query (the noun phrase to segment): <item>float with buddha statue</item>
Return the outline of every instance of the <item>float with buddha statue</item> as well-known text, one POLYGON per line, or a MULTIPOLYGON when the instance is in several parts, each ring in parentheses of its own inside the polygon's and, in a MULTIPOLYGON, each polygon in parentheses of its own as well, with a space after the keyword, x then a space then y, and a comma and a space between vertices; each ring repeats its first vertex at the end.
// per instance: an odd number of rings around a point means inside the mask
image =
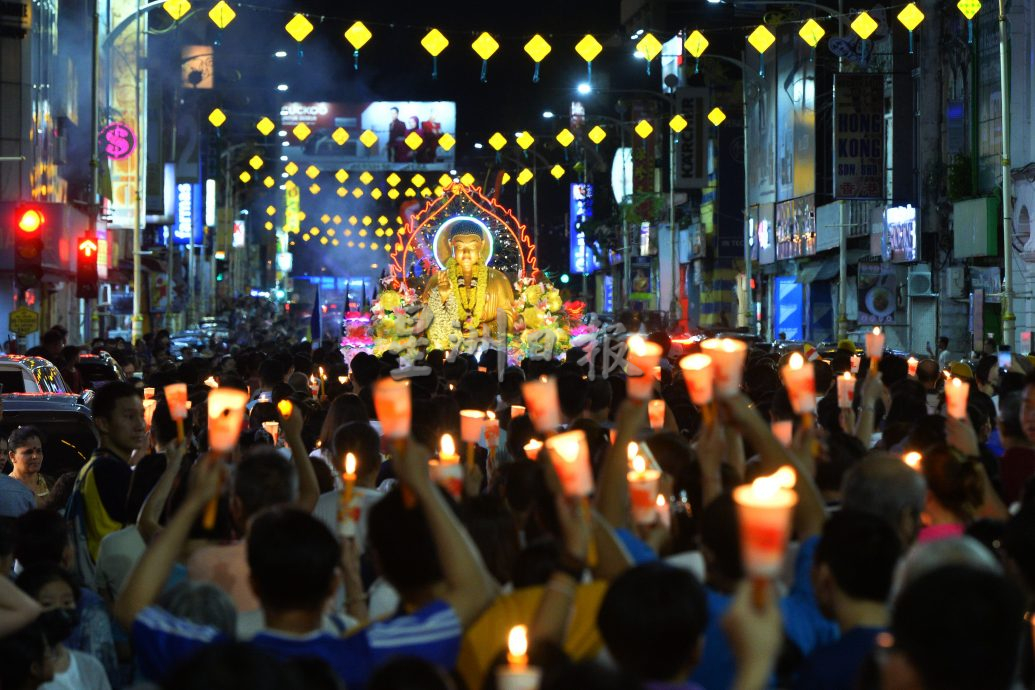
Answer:
POLYGON ((492 349, 505 350, 511 363, 541 352, 547 345, 557 354, 569 347, 572 318, 559 293, 537 267, 536 248, 524 225, 507 209, 482 193, 478 187, 453 183, 410 219, 390 254, 390 271, 371 307, 371 331, 374 355, 392 352, 413 363, 430 350, 477 352, 492 349))

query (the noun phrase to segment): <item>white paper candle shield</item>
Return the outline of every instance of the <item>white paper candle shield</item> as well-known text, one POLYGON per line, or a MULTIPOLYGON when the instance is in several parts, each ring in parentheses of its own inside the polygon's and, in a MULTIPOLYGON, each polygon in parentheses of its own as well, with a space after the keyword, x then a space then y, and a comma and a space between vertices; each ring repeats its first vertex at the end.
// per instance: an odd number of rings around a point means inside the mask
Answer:
POLYGON ((771 430, 774 436, 785 448, 789 448, 793 441, 793 420, 779 420, 771 423, 771 430))
POLYGON ((511 409, 511 420, 515 419, 525 414, 526 410, 525 406, 521 405, 512 405, 510 409, 511 409))
POLYGON ((885 336, 881 331, 879 327, 874 327, 872 331, 866 334, 865 339, 867 357, 874 359, 879 359, 882 357, 885 343, 885 336))
POLYGON ((648 401, 648 415, 650 426, 652 430, 659 430, 663 428, 665 423, 666 409, 664 400, 657 399, 648 401))
POLYGON ((947 411, 949 416, 955 419, 964 420, 967 418, 967 404, 970 384, 958 378, 952 378, 945 385, 945 394, 947 411))
POLYGON ((175 420, 180 419, 186 419, 188 411, 187 400, 188 392, 187 385, 183 383, 177 383, 165 386, 164 389, 165 398, 168 406, 171 418, 175 420))
POLYGON ((434 459, 429 461, 429 473, 432 480, 436 483, 444 488, 455 500, 461 497, 463 485, 463 466, 458 462, 444 462, 434 459))
POLYGON ((373 390, 373 399, 376 413, 381 426, 384 437, 395 440, 406 438, 410 434, 411 418, 411 401, 408 380, 396 381, 390 378, 384 378, 375 382, 373 390))
POLYGON ((592 493, 593 484, 587 440, 583 431, 575 430, 552 436, 546 440, 545 446, 549 450, 554 469, 560 480, 564 494, 570 497, 584 497, 592 493))
POLYGON ((209 391, 208 402, 208 440, 210 449, 217 452, 224 453, 231 451, 236 444, 240 433, 244 415, 245 407, 248 401, 248 394, 243 391, 231 388, 216 388, 209 391))
POLYGON ((277 444, 280 432, 280 424, 275 421, 267 421, 262 423, 263 428, 271 437, 274 445, 277 444))
POLYGON ((145 423, 147 428, 150 430, 154 413, 158 402, 152 398, 143 400, 143 408, 145 423))
POLYGON ((556 378, 543 378, 522 383, 522 393, 527 409, 528 414, 536 431, 542 433, 551 433, 561 424, 556 378))
POLYGON ((850 358, 850 363, 851 373, 858 374, 860 368, 861 362, 861 357, 858 355, 852 355, 850 358))
POLYGON ((837 384, 838 404, 839 408, 844 409, 851 408, 853 403, 856 383, 855 377, 850 372, 845 372, 837 378, 837 384))
POLYGON ((478 443, 481 437, 482 429, 485 418, 485 413, 477 410, 461 410, 460 414, 461 430, 461 440, 466 443, 470 443, 474 444, 478 443))
POLYGON ((782 373, 790 401, 796 414, 804 414, 816 412, 816 395, 814 377, 814 369, 811 362, 806 362, 800 353, 795 352, 790 357, 787 365, 783 368, 782 373))
POLYGON ((714 372, 710 356, 702 353, 695 353, 682 358, 680 365, 683 375, 692 403, 699 406, 711 403, 713 396, 713 378, 714 372))
POLYGON ((656 500, 658 496, 658 485, 661 473, 656 470, 647 468, 647 464, 641 456, 637 455, 633 460, 633 469, 627 473, 631 510, 634 521, 638 524, 653 524, 657 518, 657 511, 656 500))
POLYGON ((780 573, 789 536, 793 509, 797 502, 797 496, 791 488, 795 480, 794 472, 788 467, 780 469, 773 475, 756 479, 751 485, 743 485, 734 489, 733 496, 737 509, 743 562, 746 573, 751 577, 774 578, 780 573))
POLYGON ((654 382, 653 371, 663 354, 661 346, 655 343, 645 341, 639 336, 631 336, 628 341, 628 351, 626 357, 628 363, 627 372, 627 393, 630 398, 640 400, 649 400, 652 394, 654 382))
POLYGON ((916 376, 919 362, 916 358, 911 356, 907 360, 908 374, 911 378, 916 376))
POLYGON ((496 671, 496 684, 497 690, 538 690, 541 679, 541 669, 529 665, 527 653, 528 646, 526 626, 520 625, 513 627, 508 635, 507 650, 507 665, 499 667, 496 671))
POLYGON ((491 411, 486 413, 486 418, 484 422, 484 431, 486 443, 489 448, 493 448, 499 446, 499 421, 491 411))
POLYGON ((145 387, 143 390, 143 397, 144 401, 153 399, 155 396, 155 388, 151 387, 145 387))
POLYGON ((740 388, 747 351, 746 343, 734 339, 724 338, 706 340, 701 343, 702 351, 711 358, 713 370, 715 393, 721 397, 729 397, 737 394, 740 388))

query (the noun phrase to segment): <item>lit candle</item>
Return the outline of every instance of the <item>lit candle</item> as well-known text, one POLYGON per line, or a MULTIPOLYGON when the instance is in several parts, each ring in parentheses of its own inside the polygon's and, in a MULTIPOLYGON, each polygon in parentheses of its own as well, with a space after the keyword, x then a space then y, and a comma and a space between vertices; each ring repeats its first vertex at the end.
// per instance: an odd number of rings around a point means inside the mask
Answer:
POLYGON ((462 493, 463 483, 463 469, 459 462, 459 456, 456 452, 454 440, 448 432, 441 437, 438 459, 429 460, 429 472, 432 480, 444 488, 455 499, 459 499, 462 493))
POLYGON ((658 494, 655 504, 656 509, 660 523, 665 529, 669 529, 671 525, 671 509, 664 495, 658 494))
POLYGON ((342 475, 343 485, 338 515, 339 533, 344 537, 355 537, 355 523, 350 514, 353 495, 353 490, 356 480, 357 459, 352 452, 347 452, 343 463, 344 471, 342 475))
POLYGON ((851 408, 853 402, 856 383, 856 379, 850 372, 844 372, 843 375, 837 378, 838 407, 844 409, 851 408))
POLYGON ((665 401, 660 399, 648 401, 648 414, 650 426, 652 430, 659 430, 663 428, 665 423, 666 410, 665 401))
POLYGON ((561 421, 556 379, 543 376, 536 380, 524 382, 522 386, 522 394, 531 420, 536 431, 540 433, 553 433, 560 425, 561 421))
POLYGON ((912 356, 907 359, 908 371, 908 375, 911 377, 916 377, 919 360, 912 356))
POLYGON ((493 455, 497 448, 499 443, 499 433, 500 429, 499 422, 494 412, 488 410, 484 424, 484 432, 487 445, 489 449, 490 455, 493 455))
POLYGON ((346 375, 344 376, 339 376, 337 377, 339 384, 344 385, 346 384, 348 380, 348 376, 346 375))
POLYGON ((515 419, 525 414, 526 410, 525 406, 521 405, 512 405, 510 409, 511 411, 511 420, 515 419))
POLYGON ((701 344, 702 351, 709 356, 712 362, 715 392, 721 397, 727 397, 735 395, 739 392, 747 350, 747 344, 736 339, 724 338, 704 340, 701 344))
POLYGON ((293 405, 291 401, 286 399, 284 399, 277 403, 277 409, 281 416, 285 419, 290 418, 293 412, 293 405))
POLYGON ((319 378, 315 375, 311 375, 309 378, 309 386, 311 394, 314 399, 317 399, 319 395, 321 383, 319 378))
POLYGON ((851 373, 858 374, 861 364, 861 358, 858 354, 853 354, 850 358, 850 365, 851 373))
POLYGON ((205 385, 211 388, 216 388, 219 386, 218 382, 215 377, 211 375, 205 379, 204 382, 205 385))
POLYGON ((271 436, 274 447, 277 445, 280 432, 280 424, 275 421, 266 421, 262 423, 263 429, 271 436))
POLYGON ((218 453, 229 453, 237 443, 243 421, 245 407, 248 401, 248 394, 241 390, 230 388, 217 388, 210 391, 208 397, 208 436, 209 448, 218 453))
POLYGON ((176 422, 177 430, 177 439, 181 444, 185 439, 184 425, 183 421, 187 416, 189 410, 187 397, 188 393, 187 387, 185 383, 177 383, 175 384, 170 384, 164 387, 165 398, 168 406, 171 418, 176 422))
POLYGON ((713 370, 711 357, 702 353, 697 353, 686 356, 680 360, 680 367, 683 373, 683 377, 693 404, 699 406, 705 405, 711 402, 713 397, 713 370))
POLYGON ((473 468, 474 464, 474 450, 481 437, 483 423, 486 415, 483 412, 476 410, 461 410, 460 414, 461 428, 461 439, 466 445, 466 463, 468 468, 473 468))
POLYGON ((155 387, 145 387, 143 390, 143 398, 145 401, 149 400, 154 399, 155 395, 155 387))
POLYGON ((774 436, 785 448, 789 448, 792 444, 793 440, 793 420, 780 420, 771 422, 771 430, 774 436))
POLYGON ((970 384, 958 378, 953 378, 945 385, 945 394, 947 411, 949 416, 955 419, 964 420, 967 418, 967 406, 970 384))
POLYGON ((918 472, 922 470, 922 454, 915 451, 911 451, 904 454, 902 457, 903 462, 912 469, 918 471, 918 472))
POLYGON ((872 331, 865 335, 866 353, 870 360, 870 364, 871 372, 877 372, 879 362, 882 357, 885 343, 885 336, 879 327, 874 327, 872 331))
POLYGON ((528 649, 527 628, 523 625, 519 625, 512 628, 508 635, 508 642, 507 665, 496 669, 496 686, 498 690, 538 690, 541 679, 541 670, 537 667, 529 665, 527 653, 528 649))
POLYGON ((638 400, 650 400, 653 391, 654 379, 652 375, 654 367, 658 365, 662 352, 662 347, 655 343, 646 341, 637 334, 628 339, 627 368, 627 393, 630 398, 638 400))
POLYGON ((143 408, 145 424, 149 431, 151 428, 153 417, 157 404, 156 400, 152 398, 143 400, 143 408))
POLYGON ((647 468, 647 464, 642 456, 637 455, 632 459, 633 469, 627 473, 631 508, 634 521, 638 524, 651 524, 657 519, 656 502, 658 495, 658 482, 661 475, 659 471, 647 468))
POLYGON ((322 398, 325 394, 325 385, 327 380, 327 376, 323 367, 321 365, 318 369, 320 378, 319 385, 319 393, 322 398))
POLYGON ((537 460, 538 455, 543 446, 543 443, 534 438, 522 447, 528 459, 533 461, 537 460))
POLYGON ((373 390, 373 398, 376 414, 381 425, 383 434, 386 438, 394 440, 403 440, 409 435, 411 426, 412 406, 408 380, 396 381, 390 378, 384 378, 375 382, 373 390))
POLYGON ((814 368, 812 362, 806 362, 800 353, 794 352, 790 357, 786 366, 781 370, 790 401, 796 414, 802 415, 816 412, 816 395, 814 377, 814 368))
POLYGON ((795 471, 786 465, 772 475, 755 479, 752 484, 739 486, 733 490, 733 497, 737 507, 743 563, 746 573, 753 578, 774 578, 780 573, 790 531, 792 511, 798 499, 792 488, 796 480, 795 471))
POLYGON ((560 480, 565 497, 588 497, 593 491, 593 482, 587 441, 583 430, 573 430, 553 436, 544 441, 549 452, 553 467, 560 480))

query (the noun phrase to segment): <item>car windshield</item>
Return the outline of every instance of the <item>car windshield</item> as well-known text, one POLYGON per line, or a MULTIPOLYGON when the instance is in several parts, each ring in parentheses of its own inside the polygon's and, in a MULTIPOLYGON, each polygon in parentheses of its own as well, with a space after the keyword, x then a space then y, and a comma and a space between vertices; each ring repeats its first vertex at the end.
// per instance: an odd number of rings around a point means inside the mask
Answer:
POLYGON ((77 365, 81 375, 85 381, 94 382, 107 382, 120 380, 117 372, 113 367, 101 360, 81 360, 77 365))

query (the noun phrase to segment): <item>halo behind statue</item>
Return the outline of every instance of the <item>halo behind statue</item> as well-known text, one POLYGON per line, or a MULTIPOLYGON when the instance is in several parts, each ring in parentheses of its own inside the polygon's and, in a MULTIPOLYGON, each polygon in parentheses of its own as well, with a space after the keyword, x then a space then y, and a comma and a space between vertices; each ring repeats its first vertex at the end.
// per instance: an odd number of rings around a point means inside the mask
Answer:
POLYGON ((481 188, 455 183, 443 189, 443 195, 430 200, 422 210, 412 217, 390 253, 392 282, 405 284, 408 278, 415 276, 422 278, 430 275, 443 267, 450 254, 448 243, 448 225, 461 219, 472 220, 480 225, 489 239, 486 261, 489 266, 505 273, 512 281, 520 275, 531 277, 538 274, 536 249, 525 228, 509 210, 483 194, 481 188))
POLYGON ((452 216, 441 224, 435 234, 432 245, 434 249, 435 259, 440 269, 445 270, 446 262, 451 255, 450 242, 450 229, 459 221, 467 221, 473 223, 481 228, 483 243, 483 260, 486 265, 490 265, 494 252, 494 239, 486 224, 477 218, 470 216, 452 216))

